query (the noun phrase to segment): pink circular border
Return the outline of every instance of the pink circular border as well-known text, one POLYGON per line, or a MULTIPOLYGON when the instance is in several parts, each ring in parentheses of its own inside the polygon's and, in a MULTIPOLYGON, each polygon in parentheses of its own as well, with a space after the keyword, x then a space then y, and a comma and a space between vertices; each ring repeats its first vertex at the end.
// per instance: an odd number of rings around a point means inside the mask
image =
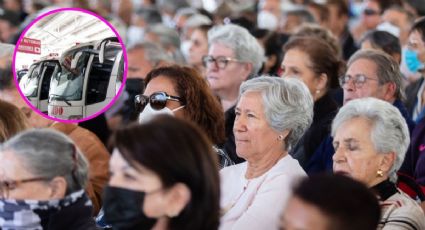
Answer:
POLYGON ((124 44, 120 36, 114 27, 110 23, 100 16, 90 11, 84 9, 78 8, 59 8, 40 15, 35 19, 24 29, 19 38, 15 47, 12 62, 12 69, 14 77, 14 81, 20 95, 33 111, 34 111, 45 118, 56 121, 66 123, 77 123, 89 120, 96 117, 100 115, 109 109, 116 101, 121 94, 126 82, 127 76, 128 61, 127 56, 127 52, 124 44), (124 57, 124 72, 123 81, 121 86, 116 96, 112 100, 109 104, 108 104, 101 110, 88 117, 78 120, 67 120, 51 117, 43 113, 36 108, 31 103, 25 96, 20 89, 15 68, 16 52, 17 54, 18 47, 27 31, 37 22, 43 18, 51 14, 57 13, 64 11, 76 11, 85 13, 93 16, 97 18, 103 22, 113 31, 115 35, 118 39, 123 51, 124 57))

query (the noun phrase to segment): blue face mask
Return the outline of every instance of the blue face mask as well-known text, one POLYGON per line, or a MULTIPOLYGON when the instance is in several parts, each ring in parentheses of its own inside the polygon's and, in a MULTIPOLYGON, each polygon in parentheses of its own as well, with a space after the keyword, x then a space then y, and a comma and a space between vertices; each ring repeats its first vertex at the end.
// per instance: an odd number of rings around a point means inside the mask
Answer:
POLYGON ((411 72, 415 73, 419 70, 424 68, 424 64, 422 63, 421 62, 418 57, 418 53, 415 51, 410 49, 406 49, 405 52, 404 56, 406 65, 411 72))

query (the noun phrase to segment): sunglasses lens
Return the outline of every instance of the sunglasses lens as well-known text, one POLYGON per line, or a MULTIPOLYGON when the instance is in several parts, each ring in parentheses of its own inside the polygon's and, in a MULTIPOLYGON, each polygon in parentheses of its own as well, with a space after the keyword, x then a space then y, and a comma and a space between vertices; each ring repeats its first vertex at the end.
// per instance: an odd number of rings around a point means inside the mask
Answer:
POLYGON ((364 14, 370 16, 379 14, 378 13, 378 12, 372 9, 368 9, 368 8, 364 10, 364 14))
POLYGON ((151 107, 156 110, 160 110, 164 108, 166 104, 167 100, 167 96, 163 93, 156 93, 151 95, 150 100, 151 107))
POLYGON ((145 107, 148 103, 149 99, 147 96, 143 95, 136 95, 134 102, 135 102, 135 109, 137 112, 141 112, 145 107))

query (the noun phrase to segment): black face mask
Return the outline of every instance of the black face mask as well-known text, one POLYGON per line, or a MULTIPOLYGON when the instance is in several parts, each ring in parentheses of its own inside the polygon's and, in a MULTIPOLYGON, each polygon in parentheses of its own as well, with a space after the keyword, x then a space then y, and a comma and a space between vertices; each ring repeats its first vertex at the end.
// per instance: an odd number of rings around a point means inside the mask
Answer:
POLYGON ((142 212, 145 195, 145 192, 140 192, 114 187, 106 186, 104 190, 103 203, 105 222, 110 225, 111 225, 114 230, 125 230, 136 229, 141 230, 148 229, 150 230, 157 223, 157 219, 148 217, 142 212))

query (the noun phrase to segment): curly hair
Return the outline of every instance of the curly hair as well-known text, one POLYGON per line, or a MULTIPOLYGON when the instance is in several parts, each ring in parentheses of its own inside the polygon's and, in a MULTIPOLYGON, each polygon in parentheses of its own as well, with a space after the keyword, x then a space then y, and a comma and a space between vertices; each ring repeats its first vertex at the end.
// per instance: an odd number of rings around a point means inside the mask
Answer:
POLYGON ((212 143, 217 144, 223 143, 225 139, 225 128, 224 113, 220 103, 216 97, 214 96, 205 80, 198 71, 190 67, 185 67, 174 65, 157 68, 149 72, 146 78, 146 85, 148 85, 151 80, 157 77, 166 77, 172 81, 176 91, 180 97, 184 98, 186 105, 184 110, 185 118, 196 123, 205 133, 209 138, 212 143))

